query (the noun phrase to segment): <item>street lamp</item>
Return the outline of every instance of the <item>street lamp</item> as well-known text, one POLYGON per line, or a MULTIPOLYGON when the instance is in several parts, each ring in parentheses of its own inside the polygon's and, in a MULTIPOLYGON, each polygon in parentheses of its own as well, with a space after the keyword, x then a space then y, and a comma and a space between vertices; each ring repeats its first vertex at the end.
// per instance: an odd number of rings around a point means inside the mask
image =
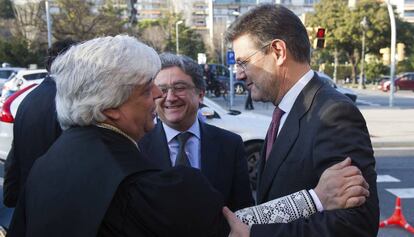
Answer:
POLYGON ((386 1, 386 2, 389 15, 390 19, 391 33, 391 55, 390 76, 390 92, 389 103, 389 107, 393 107, 394 103, 394 83, 395 65, 395 61, 396 41, 396 26, 394 13, 393 9, 389 0, 386 1))
POLYGON ((365 52, 365 39, 366 31, 368 27, 368 23, 366 17, 367 16, 364 16, 362 21, 360 22, 363 35, 362 36, 362 46, 361 63, 361 69, 359 83, 359 89, 363 89, 365 88, 364 81, 364 70, 365 52))
POLYGON ((47 0, 45 2, 46 14, 47 30, 48 46, 48 48, 51 48, 51 25, 50 16, 49 5, 49 1, 47 0))
POLYGON ((179 38, 178 25, 182 24, 183 22, 184 21, 180 20, 175 23, 176 29, 176 54, 179 55, 179 38))

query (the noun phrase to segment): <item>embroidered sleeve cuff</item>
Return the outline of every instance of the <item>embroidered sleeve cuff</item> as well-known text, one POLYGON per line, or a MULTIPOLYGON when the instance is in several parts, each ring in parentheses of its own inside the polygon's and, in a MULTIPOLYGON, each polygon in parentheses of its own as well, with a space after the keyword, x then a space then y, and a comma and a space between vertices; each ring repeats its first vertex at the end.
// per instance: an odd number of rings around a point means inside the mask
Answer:
POLYGON ((306 190, 302 190, 293 194, 276 199, 270 201, 256 206, 245 208, 235 212, 236 215, 241 221, 250 226, 254 224, 287 223, 303 217, 307 218, 308 217, 313 214, 317 211, 311 196, 306 190))
POLYGON ((309 192, 312 197, 312 199, 315 205, 318 212, 320 212, 324 211, 323 205, 322 204, 316 193, 315 193, 313 189, 309 190, 309 192))

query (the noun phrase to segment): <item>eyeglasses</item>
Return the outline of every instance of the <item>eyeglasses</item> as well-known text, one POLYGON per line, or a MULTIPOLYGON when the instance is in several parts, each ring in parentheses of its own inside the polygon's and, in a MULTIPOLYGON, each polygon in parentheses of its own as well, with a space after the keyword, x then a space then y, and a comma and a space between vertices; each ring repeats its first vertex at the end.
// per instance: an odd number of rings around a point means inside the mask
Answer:
POLYGON ((258 52, 263 51, 263 49, 269 46, 273 41, 271 41, 263 46, 258 50, 257 50, 242 61, 238 60, 236 63, 236 68, 242 70, 244 72, 247 68, 249 62, 252 57, 258 53, 258 52))
POLYGON ((177 84, 169 85, 158 85, 158 86, 162 93, 162 96, 165 97, 167 96, 169 90, 171 90, 172 93, 177 96, 181 96, 185 95, 187 90, 196 88, 195 87, 195 86, 184 83, 175 83, 177 84))

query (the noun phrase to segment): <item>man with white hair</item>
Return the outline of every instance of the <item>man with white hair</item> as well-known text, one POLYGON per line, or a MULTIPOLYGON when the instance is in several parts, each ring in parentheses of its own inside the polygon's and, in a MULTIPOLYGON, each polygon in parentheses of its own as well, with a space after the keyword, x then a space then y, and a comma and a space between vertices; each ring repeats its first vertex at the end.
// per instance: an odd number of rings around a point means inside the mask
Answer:
POLYGON ((55 59, 50 72, 56 79, 56 107, 59 122, 64 131, 48 151, 36 161, 28 177, 27 182, 16 209, 8 236, 173 236, 214 236, 219 230, 222 219, 221 212, 223 204, 222 197, 214 190, 197 170, 180 167, 165 171, 161 171, 146 158, 139 150, 136 142, 154 127, 155 107, 154 100, 161 95, 161 91, 153 84, 153 78, 160 68, 160 60, 157 53, 151 48, 132 37, 126 36, 96 38, 77 45, 55 59))

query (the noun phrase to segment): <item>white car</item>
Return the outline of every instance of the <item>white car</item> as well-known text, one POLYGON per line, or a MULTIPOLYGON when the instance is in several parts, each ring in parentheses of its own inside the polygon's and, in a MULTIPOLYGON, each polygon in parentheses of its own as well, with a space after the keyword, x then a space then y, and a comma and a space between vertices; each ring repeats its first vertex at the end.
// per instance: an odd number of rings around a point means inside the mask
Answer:
POLYGON ((2 88, 2 91, 0 101, 4 101, 11 95, 22 88, 24 88, 32 84, 38 84, 42 82, 45 77, 48 73, 45 69, 38 69, 34 70, 21 70, 19 71, 6 82, 4 84, 2 88))
POLYGON ((335 84, 335 83, 331 77, 321 72, 316 72, 320 78, 338 91, 338 92, 343 94, 350 98, 353 102, 356 102, 357 96, 357 94, 353 91, 352 90, 347 88, 341 87, 335 84))
POLYGON ((1 107, 0 114, 0 160, 5 161, 9 152, 13 138, 13 127, 14 119, 16 115, 17 109, 19 105, 26 95, 30 93, 36 86, 38 84, 33 84, 18 91, 9 97, 4 103, 0 103, 1 107))
POLYGON ((251 112, 243 112, 232 110, 227 110, 222 107, 208 98, 205 97, 203 101, 204 107, 201 108, 201 114, 206 117, 205 121, 209 124, 222 128, 235 133, 241 136, 245 146, 248 164, 248 168, 252 189, 256 190, 257 172, 257 165, 260 158, 260 154, 271 119, 271 117, 269 116, 258 114, 251 112))
MULTIPOLYGON (((238 134, 242 137, 246 149, 248 165, 248 169, 253 189, 256 189, 257 172, 256 167, 260 157, 260 153, 268 127, 271 121, 271 117, 250 112, 241 112, 232 110, 230 111, 225 109, 208 98, 204 98, 204 107, 200 109, 201 115, 205 117, 205 122, 238 134)), ((16 92, 5 101, 1 109, 0 122, 0 159, 4 161, 5 160, 10 149, 13 138, 13 122, 19 105, 25 96, 36 87, 35 83, 16 92)))

